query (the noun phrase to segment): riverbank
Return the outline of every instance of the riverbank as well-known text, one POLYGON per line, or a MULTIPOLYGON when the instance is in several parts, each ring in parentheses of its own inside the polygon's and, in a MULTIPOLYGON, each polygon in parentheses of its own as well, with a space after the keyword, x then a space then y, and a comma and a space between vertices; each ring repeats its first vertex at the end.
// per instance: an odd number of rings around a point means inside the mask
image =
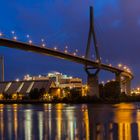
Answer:
POLYGON ((99 99, 97 100, 81 100, 65 101, 59 100, 53 101, 37 100, 0 100, 0 104, 56 104, 60 103, 69 104, 116 104, 124 102, 127 103, 136 102, 140 102, 140 100, 128 99, 130 100, 126 99, 121 100, 119 99, 108 99, 102 100, 104 99, 99 99))

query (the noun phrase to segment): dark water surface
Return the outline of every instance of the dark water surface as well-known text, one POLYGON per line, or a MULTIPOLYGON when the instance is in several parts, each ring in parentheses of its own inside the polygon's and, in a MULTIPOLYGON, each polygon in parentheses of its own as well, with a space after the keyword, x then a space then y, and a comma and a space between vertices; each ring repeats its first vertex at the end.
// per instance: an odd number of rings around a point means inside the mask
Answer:
POLYGON ((54 105, 50 104, 30 105, 16 105, 18 104, 10 105, 6 105, 0 104, 0 140, 140 140, 140 103, 136 103, 130 104, 121 103, 116 105, 103 105, 105 104, 100 105, 90 104, 91 105, 84 104, 78 105, 58 104, 54 105))

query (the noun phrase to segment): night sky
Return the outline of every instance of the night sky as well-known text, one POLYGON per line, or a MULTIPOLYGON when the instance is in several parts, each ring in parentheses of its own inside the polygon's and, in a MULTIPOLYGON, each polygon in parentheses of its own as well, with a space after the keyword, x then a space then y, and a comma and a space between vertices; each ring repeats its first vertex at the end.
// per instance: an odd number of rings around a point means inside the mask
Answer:
MULTIPOLYGON (((133 2, 129 0, 58 0, 12 0, 1 0, 0 9, 0 30, 4 33, 6 37, 12 37, 11 31, 15 31, 17 36, 19 40, 23 41, 27 41, 26 35, 29 34, 34 43, 37 44, 41 43, 41 38, 44 38, 48 47, 52 48, 56 45, 60 50, 64 50, 64 49, 67 44, 69 52, 74 52, 76 48, 79 50, 78 54, 84 56, 85 52, 89 27, 89 6, 94 6, 95 24, 95 29, 101 57, 103 62, 111 63, 116 66, 119 63, 125 64, 133 70, 135 77, 133 81, 133 86, 140 86, 140 66, 139 62, 140 54, 140 0, 133 0, 133 2)), ((45 74, 51 71, 57 71, 73 76, 81 77, 85 82, 86 78, 86 74, 83 69, 83 66, 75 63, 46 56, 41 56, 41 55, 3 47, 0 47, 0 55, 3 55, 5 58, 5 76, 6 80, 15 80, 18 76, 20 79, 26 74, 36 75, 41 74, 45 74)), ((108 78, 112 79, 113 75, 108 72, 100 72, 100 80, 107 80, 108 78)))

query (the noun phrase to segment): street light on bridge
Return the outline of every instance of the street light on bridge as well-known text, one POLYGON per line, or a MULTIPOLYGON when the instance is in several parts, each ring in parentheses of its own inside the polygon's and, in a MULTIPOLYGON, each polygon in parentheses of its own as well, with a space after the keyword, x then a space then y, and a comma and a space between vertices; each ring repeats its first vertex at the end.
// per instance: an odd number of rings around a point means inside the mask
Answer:
POLYGON ((55 45, 54 50, 57 50, 57 47, 55 45))
POLYGON ((0 32, 0 37, 4 35, 2 34, 4 33, 0 32))
POLYGON ((29 44, 32 44, 32 40, 29 40, 29 44))
POLYGON ((121 68, 122 66, 121 62, 120 64, 119 62, 118 67, 121 68))

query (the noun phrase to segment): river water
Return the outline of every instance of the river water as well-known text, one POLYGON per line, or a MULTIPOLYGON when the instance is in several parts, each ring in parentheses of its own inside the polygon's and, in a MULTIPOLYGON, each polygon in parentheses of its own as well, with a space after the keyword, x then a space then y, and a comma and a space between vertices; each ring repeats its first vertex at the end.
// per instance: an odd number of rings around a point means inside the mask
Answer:
POLYGON ((104 104, 100 105, 96 104, 88 104, 90 105, 84 104, 73 105, 65 104, 45 104, 33 105, 29 104, 25 105, 19 105, 15 104, 11 105, 6 105, 0 104, 0 140, 140 140, 140 103, 122 103, 114 105, 104 104))

